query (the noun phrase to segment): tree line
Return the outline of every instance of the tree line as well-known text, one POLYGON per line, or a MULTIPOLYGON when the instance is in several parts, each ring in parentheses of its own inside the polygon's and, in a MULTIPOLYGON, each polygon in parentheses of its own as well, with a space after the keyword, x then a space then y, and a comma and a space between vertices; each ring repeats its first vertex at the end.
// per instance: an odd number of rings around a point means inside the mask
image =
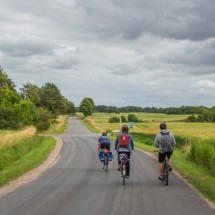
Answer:
POLYGON ((155 113, 174 114, 203 114, 204 112, 211 111, 215 111, 215 107, 210 108, 202 106, 190 106, 172 107, 168 107, 164 108, 158 107, 160 108, 154 107, 142 107, 132 106, 120 107, 112 106, 99 105, 95 106, 95 112, 115 113, 120 113, 122 112, 127 113, 136 112, 155 113))
POLYGON ((17 92, 15 83, 11 80, 0 66, 0 129, 16 129, 21 128, 28 125, 32 125, 36 126, 38 130, 46 130, 50 125, 53 118, 58 115, 63 114, 69 114, 75 112, 75 108, 74 104, 63 96, 58 88, 55 84, 51 83, 45 83, 45 86, 39 87, 30 83, 24 84, 17 92))

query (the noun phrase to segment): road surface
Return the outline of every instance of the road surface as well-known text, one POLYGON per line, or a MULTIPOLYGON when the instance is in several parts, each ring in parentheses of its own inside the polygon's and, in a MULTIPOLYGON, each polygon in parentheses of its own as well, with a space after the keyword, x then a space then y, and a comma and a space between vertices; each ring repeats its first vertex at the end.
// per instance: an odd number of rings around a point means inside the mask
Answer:
POLYGON ((57 163, 39 176, 35 181, 23 186, 8 194, 0 198, 0 215, 97 215, 162 215, 214 215, 215 211, 194 191, 184 182, 172 173, 170 176, 169 186, 166 186, 157 179, 157 161, 141 152, 137 150, 133 151, 131 165, 131 176, 126 182, 125 186, 122 185, 120 174, 117 170, 117 165, 116 159, 111 162, 109 171, 105 172, 102 168, 102 164, 99 162, 97 154, 97 140, 100 135, 89 132, 76 118, 69 118, 68 128, 66 133, 62 136, 64 143, 61 153, 61 156, 57 163))

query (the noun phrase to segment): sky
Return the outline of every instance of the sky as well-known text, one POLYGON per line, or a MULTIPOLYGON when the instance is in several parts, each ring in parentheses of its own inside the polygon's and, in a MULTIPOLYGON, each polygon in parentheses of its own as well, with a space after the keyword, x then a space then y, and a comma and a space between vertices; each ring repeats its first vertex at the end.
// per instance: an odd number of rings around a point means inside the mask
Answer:
POLYGON ((215 0, 135 0, 131 1, 121 0, 5 0, 0 0, 0 66, 20 89, 27 82, 41 87, 48 83, 54 83, 60 90, 62 95, 79 107, 83 98, 88 97, 94 100, 95 105, 102 105, 122 107, 127 106, 152 107, 179 107, 184 105, 196 106, 201 105, 211 107, 215 105, 215 0))

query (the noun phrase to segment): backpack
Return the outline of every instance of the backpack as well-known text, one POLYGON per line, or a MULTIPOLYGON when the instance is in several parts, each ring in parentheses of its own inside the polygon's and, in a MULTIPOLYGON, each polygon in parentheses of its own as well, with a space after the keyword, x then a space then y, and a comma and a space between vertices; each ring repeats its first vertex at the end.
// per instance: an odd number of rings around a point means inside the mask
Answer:
POLYGON ((119 138, 119 146, 122 148, 127 148, 129 144, 129 135, 127 134, 121 134, 119 138))
POLYGON ((166 152, 174 150, 173 149, 171 137, 169 134, 169 132, 165 132, 167 133, 160 132, 162 136, 161 141, 161 143, 162 151, 166 152))

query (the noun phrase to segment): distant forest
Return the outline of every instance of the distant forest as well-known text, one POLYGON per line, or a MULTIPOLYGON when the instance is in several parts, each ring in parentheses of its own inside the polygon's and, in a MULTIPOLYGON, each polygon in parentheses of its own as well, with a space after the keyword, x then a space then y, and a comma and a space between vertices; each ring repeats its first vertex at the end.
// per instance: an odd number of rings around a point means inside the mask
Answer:
POLYGON ((207 108, 209 107, 199 106, 190 106, 172 107, 163 108, 149 107, 143 107, 145 108, 133 106, 120 107, 112 106, 99 105, 95 107, 95 112, 117 113, 123 112, 124 113, 138 112, 153 113, 175 114, 202 114, 206 112, 211 111, 215 112, 215 107, 207 108))

